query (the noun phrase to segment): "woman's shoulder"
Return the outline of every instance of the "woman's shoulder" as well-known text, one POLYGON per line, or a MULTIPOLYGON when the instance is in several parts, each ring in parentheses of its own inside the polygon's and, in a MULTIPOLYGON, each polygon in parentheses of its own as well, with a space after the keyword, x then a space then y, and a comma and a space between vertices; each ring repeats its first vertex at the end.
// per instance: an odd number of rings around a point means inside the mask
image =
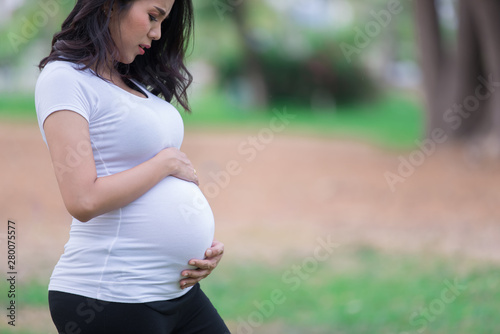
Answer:
POLYGON ((67 99, 75 99, 96 100, 99 94, 100 85, 96 84, 94 76, 89 70, 80 70, 81 65, 66 61, 52 61, 45 66, 38 77, 35 88, 35 101, 54 97, 56 101, 67 99))
POLYGON ((67 80, 71 78, 89 78, 91 74, 91 70, 81 70, 84 66, 80 64, 73 63, 68 61, 56 60, 48 63, 43 69, 40 74, 40 79, 47 77, 53 77, 55 76, 67 80))
POLYGON ((83 65, 76 64, 68 61, 62 61, 58 60, 49 62, 42 70, 37 80, 37 88, 49 86, 56 88, 56 87, 61 88, 61 86, 71 86, 75 87, 75 85, 82 88, 85 87, 86 90, 92 90, 95 85, 94 80, 94 76, 90 70, 81 70, 83 65))
POLYGON ((43 67, 42 73, 46 71, 53 71, 59 69, 75 71, 82 67, 83 66, 69 61, 59 60, 55 60, 47 63, 44 68, 43 67))

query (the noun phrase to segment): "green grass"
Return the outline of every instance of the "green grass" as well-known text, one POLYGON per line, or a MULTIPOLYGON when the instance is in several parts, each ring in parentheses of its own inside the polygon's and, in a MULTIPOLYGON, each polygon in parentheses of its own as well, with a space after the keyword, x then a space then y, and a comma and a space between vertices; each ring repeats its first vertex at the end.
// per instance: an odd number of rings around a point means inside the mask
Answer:
POLYGON ((2 93, 0 95, 0 120, 12 120, 16 121, 20 120, 25 121, 36 121, 35 103, 33 95, 16 93, 12 94, 2 93))
MULTIPOLYGON (((335 109, 321 109, 311 112, 309 108, 297 106, 286 102, 264 110, 249 109, 239 106, 220 93, 214 92, 192 100, 193 113, 183 115, 187 129, 200 128, 213 128, 227 130, 246 130, 257 131, 261 129, 270 127, 271 121, 275 116, 276 111, 292 115, 290 123, 285 125, 284 132, 358 139, 369 141, 388 147, 401 147, 406 148, 414 145, 414 141, 423 134, 424 118, 421 106, 413 98, 403 95, 389 95, 371 103, 348 106, 341 106, 335 109)), ((2 94, 0 98, 0 120, 31 121, 36 122, 36 117, 33 97, 29 95, 10 95, 2 94)))
POLYGON ((318 268, 304 266, 304 259, 299 258, 277 268, 271 268, 254 264, 242 266, 222 266, 204 285, 204 289, 214 302, 225 319, 236 320, 240 326, 255 324, 262 318, 267 322, 280 322, 287 324, 286 333, 308 333, 311 328, 324 329, 319 333, 417 333, 420 329, 427 333, 495 333, 500 327, 500 320, 497 315, 500 283, 500 268, 476 264, 466 269, 461 261, 439 259, 428 256, 421 257, 384 254, 366 249, 349 254, 339 254, 320 264, 318 268), (457 293, 445 292, 444 299, 442 294, 448 283, 454 284, 455 280, 466 289, 457 293), (271 294, 277 288, 283 293, 284 303, 270 304, 271 294), (302 279, 297 272, 293 283, 288 279, 295 276, 282 276, 294 266, 302 267, 302 279), (341 264, 348 257, 351 265, 341 264), (259 310, 258 304, 268 306, 259 310))
POLYGON ((410 147, 416 144, 413 142, 424 134, 424 115, 421 105, 412 97, 405 95, 387 95, 374 102, 355 105, 341 106, 335 109, 316 109, 313 113, 309 108, 297 106, 286 102, 264 110, 250 110, 236 105, 220 94, 211 94, 194 100, 192 104, 193 114, 184 116, 186 127, 200 127, 215 126, 237 128, 259 128, 269 127, 272 119, 276 117, 275 113, 284 111, 294 117, 286 127, 285 132, 332 136, 368 140, 384 146, 395 147, 410 147))
MULTIPOLYGON (((463 260, 438 258, 430 255, 403 255, 389 254, 364 248, 353 250, 339 250, 323 261, 318 261, 317 268, 303 256, 283 260, 279 266, 272 266, 255 263, 236 264, 222 262, 219 268, 202 284, 205 292, 211 299, 225 320, 236 330, 238 326, 247 326, 257 334, 261 325, 282 324, 282 333, 347 333, 351 334, 374 333, 395 334, 424 332, 437 334, 448 333, 458 334, 463 333, 485 334, 498 332, 500 321, 497 314, 500 297, 500 266, 477 262, 467 262, 463 260), (454 292, 446 291, 448 282, 454 284, 455 280, 464 287, 454 292)), ((46 307, 46 283, 19 284, 18 304, 22 306, 46 307)), ((4 292, 7 286, 2 281, 0 288, 4 292)))

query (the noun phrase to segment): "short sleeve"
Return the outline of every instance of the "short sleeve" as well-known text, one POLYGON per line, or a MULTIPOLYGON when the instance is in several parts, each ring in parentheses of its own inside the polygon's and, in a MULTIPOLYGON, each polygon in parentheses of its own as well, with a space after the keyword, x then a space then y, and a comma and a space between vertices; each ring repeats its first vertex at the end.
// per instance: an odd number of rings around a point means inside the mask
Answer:
POLYGON ((38 122, 44 141, 46 141, 43 125, 48 116, 57 111, 65 110, 69 110, 79 114, 89 122, 95 105, 96 95, 89 83, 91 81, 86 78, 89 74, 75 69, 73 64, 67 62, 57 61, 48 64, 43 70, 38 78, 35 90, 35 103, 38 122))

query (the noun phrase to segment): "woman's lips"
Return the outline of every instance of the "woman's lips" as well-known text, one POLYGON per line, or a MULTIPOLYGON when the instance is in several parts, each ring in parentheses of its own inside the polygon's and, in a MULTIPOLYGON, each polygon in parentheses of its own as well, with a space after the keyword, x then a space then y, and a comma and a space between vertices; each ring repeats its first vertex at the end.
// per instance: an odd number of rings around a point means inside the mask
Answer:
POLYGON ((150 49, 151 46, 147 45, 145 45, 141 44, 140 46, 139 44, 140 54, 140 55, 144 55, 145 53, 145 49, 150 49))

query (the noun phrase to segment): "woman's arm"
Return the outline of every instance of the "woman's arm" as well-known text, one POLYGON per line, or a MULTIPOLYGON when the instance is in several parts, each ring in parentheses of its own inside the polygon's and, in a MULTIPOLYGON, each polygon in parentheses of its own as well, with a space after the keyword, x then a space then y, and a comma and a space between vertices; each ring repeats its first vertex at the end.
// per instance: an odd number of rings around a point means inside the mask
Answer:
POLYGON ((65 110, 53 113, 46 120, 44 124, 44 130, 62 197, 68 212, 79 221, 85 222, 97 216, 125 206, 141 196, 167 176, 171 175, 198 184, 198 180, 193 167, 186 155, 175 148, 164 149, 151 159, 131 169, 112 175, 98 178, 91 146, 88 123, 83 117, 74 112, 65 110))

